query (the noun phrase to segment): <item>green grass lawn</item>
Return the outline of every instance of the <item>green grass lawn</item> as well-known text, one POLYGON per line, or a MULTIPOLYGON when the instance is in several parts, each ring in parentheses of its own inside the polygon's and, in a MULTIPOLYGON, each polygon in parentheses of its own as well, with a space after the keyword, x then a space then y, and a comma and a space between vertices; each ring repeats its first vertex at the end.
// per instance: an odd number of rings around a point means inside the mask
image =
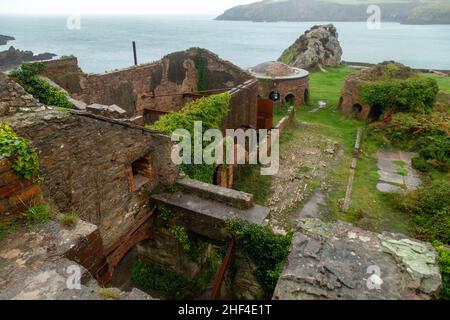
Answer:
POLYGON ((434 74, 428 73, 423 75, 435 79, 438 83, 440 90, 450 94, 450 77, 446 77, 434 74))
POLYGON ((332 186, 327 199, 330 211, 330 220, 343 220, 374 231, 392 230, 409 233, 410 227, 409 217, 394 208, 389 201, 389 197, 376 189, 376 184, 379 178, 377 170, 375 156, 378 146, 371 141, 364 139, 362 154, 357 166, 350 209, 345 213, 341 211, 342 203, 345 196, 350 170, 350 166, 357 128, 366 126, 366 123, 342 115, 337 108, 345 78, 359 69, 344 66, 328 69, 326 73, 320 71, 311 73, 310 82, 311 100, 309 106, 301 107, 297 112, 297 117, 299 121, 315 123, 320 125, 322 133, 339 142, 344 148, 345 154, 337 167, 330 173, 329 182, 332 186), (315 113, 309 112, 313 109, 317 108, 319 99, 327 102, 327 107, 315 113))

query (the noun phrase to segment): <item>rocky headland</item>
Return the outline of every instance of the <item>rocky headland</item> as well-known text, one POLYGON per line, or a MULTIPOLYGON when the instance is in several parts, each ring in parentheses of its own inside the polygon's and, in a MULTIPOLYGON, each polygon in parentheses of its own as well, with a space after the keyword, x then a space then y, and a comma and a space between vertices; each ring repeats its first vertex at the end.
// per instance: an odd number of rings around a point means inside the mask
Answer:
MULTIPOLYGON (((220 20, 253 21, 258 22, 265 21, 269 22, 284 21, 295 21, 299 22, 306 21, 367 21, 370 15, 367 12, 368 6, 377 2, 371 3, 355 0, 351 2, 343 4, 334 0, 287 0, 283 1, 271 0, 265 0, 250 4, 237 6, 226 11, 215 19, 220 20)), ((393 0, 388 2, 387 1, 377 4, 380 8, 382 13, 382 20, 386 22, 397 22, 405 24, 450 24, 450 2, 447 0, 403 1, 393 0)))
POLYGON ((293 67, 308 69, 337 66, 341 63, 341 58, 343 52, 338 39, 338 34, 336 28, 333 24, 315 26, 308 30, 302 35, 287 49, 286 49, 278 60, 293 67))
POLYGON ((11 41, 15 40, 15 38, 10 36, 2 35, 0 35, 0 45, 5 45, 9 42, 7 41, 11 41))
POLYGON ((0 52, 0 71, 3 71, 15 68, 24 62, 28 62, 45 60, 49 60, 56 56, 56 54, 50 53, 44 53, 35 55, 32 51, 23 51, 15 48, 11 46, 8 50, 0 52))

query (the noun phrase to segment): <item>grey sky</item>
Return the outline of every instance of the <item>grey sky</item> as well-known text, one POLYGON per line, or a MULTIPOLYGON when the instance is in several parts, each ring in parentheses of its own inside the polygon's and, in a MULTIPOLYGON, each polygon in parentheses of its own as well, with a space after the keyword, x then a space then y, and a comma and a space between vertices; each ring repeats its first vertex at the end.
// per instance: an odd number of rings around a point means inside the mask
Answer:
POLYGON ((231 7, 237 5, 255 2, 255 0, 0 0, 0 14, 73 14, 77 13, 86 14, 218 14, 231 7))

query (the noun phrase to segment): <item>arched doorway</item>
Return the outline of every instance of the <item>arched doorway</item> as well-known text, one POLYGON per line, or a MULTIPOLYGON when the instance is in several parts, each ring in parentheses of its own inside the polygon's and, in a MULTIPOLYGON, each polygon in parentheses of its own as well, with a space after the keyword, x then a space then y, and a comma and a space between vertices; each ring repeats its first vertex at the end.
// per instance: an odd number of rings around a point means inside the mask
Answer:
POLYGON ((309 90, 307 89, 304 90, 304 95, 303 100, 304 104, 308 104, 309 102, 310 97, 309 96, 309 90))
POLYGON ((352 112, 355 114, 357 114, 361 113, 362 109, 362 106, 361 105, 357 103, 358 104, 354 104, 352 108, 352 112))
POLYGON ((294 94, 290 93, 287 96, 286 94, 285 101, 286 103, 291 106, 295 104, 296 98, 294 94))
POLYGON ((343 97, 341 96, 339 101, 338 108, 339 109, 343 108, 342 107, 343 101, 343 97))

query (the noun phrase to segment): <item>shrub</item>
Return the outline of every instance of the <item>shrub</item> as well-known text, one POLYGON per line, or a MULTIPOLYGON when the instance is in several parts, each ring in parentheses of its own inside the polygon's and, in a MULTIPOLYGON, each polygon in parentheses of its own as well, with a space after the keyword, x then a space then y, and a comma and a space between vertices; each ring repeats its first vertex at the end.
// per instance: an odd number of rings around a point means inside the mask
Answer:
MULTIPOLYGON (((230 95, 227 93, 223 93, 202 98, 187 104, 180 112, 176 112, 165 115, 152 125, 148 126, 151 129, 170 135, 177 129, 184 129, 190 132, 192 138, 194 136, 194 122, 201 121, 203 126, 203 132, 212 129, 220 129, 223 119, 229 112, 230 95)), ((213 183, 213 178, 216 168, 216 164, 182 164, 181 169, 186 175, 193 179, 209 183, 213 183)), ((202 147, 206 147, 209 143, 204 143, 202 147)), ((192 146, 194 142, 192 139, 192 146)))
POLYGON ((368 104, 374 108, 379 108, 379 114, 383 113, 388 107, 393 108, 398 112, 430 112, 435 105, 436 99, 439 89, 437 82, 433 78, 417 77, 403 80, 397 79, 384 81, 370 82, 363 83, 359 86, 360 96, 363 102, 368 104))
POLYGON ((133 266, 132 277, 133 281, 134 281, 145 290, 155 290, 162 294, 163 298, 172 300, 175 299, 184 299, 190 287, 190 281, 182 274, 165 270, 163 271, 158 269, 152 264, 143 261, 139 261, 133 266))
POLYGON ((39 175, 40 173, 38 157, 35 149, 31 147, 29 141, 21 137, 18 137, 16 134, 6 122, 0 122, 0 155, 4 157, 9 158, 12 162, 12 169, 26 179, 30 180, 34 178, 39 180, 39 175))
POLYGON ((432 184, 423 186, 416 191, 411 192, 404 194, 395 194, 392 199, 396 207, 405 212, 409 213, 412 217, 416 225, 415 230, 416 235, 420 238, 431 242, 435 241, 439 241, 446 244, 450 244, 450 181, 446 180, 432 182, 432 184))
POLYGON ((25 91, 32 95, 34 97, 40 102, 46 105, 72 109, 74 106, 60 89, 54 87, 45 81, 39 78, 39 74, 44 70, 45 65, 41 63, 26 63, 21 66, 20 70, 10 73, 10 76, 14 78, 21 84, 25 91))
POLYGON ((445 111, 435 111, 428 114, 397 113, 387 116, 386 114, 383 121, 371 125, 370 132, 371 136, 384 143, 392 146, 415 151, 419 153, 419 158, 413 159, 413 164, 416 169, 427 172, 433 170, 448 171, 450 167, 450 132, 449 127, 450 115, 445 111))
POLYGON ((282 235, 276 235, 269 226, 261 226, 239 219, 232 219, 227 222, 228 231, 235 235, 237 241, 237 245, 245 251, 256 265, 255 276, 264 289, 267 297, 271 296, 281 273, 288 255, 292 239, 292 234, 282 235))
POLYGON ((439 264, 442 276, 442 281, 443 285, 442 290, 439 297, 440 300, 450 300, 450 249, 446 248, 442 244, 438 242, 434 242, 434 245, 438 252, 439 256, 439 264))

